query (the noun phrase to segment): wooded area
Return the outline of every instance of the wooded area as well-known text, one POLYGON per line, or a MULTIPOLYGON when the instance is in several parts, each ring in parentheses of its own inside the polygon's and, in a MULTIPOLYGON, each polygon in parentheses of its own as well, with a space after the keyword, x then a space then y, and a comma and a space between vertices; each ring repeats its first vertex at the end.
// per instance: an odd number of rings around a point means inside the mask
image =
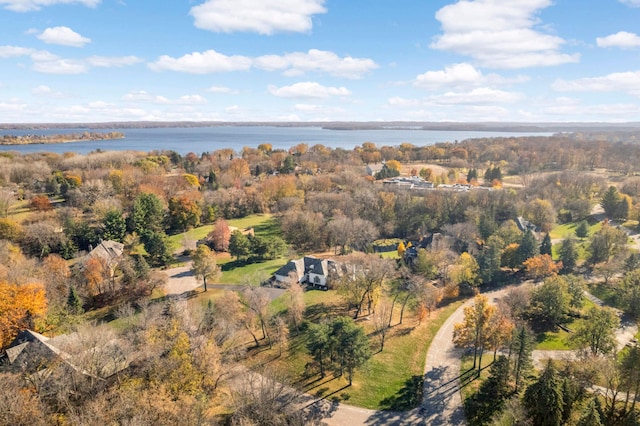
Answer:
MULTIPOLYGON (((284 403, 300 391, 293 386, 327 376, 348 388, 366 372, 362 367, 391 351, 404 333, 414 337, 435 311, 467 298, 477 297, 453 335, 456 345, 473 351, 473 368, 483 385, 465 403, 470 424, 512 424, 506 418, 528 418, 531 424, 634 424, 638 415, 635 402, 640 379, 636 345, 618 352, 613 334, 620 320, 610 309, 586 304, 583 291, 592 291, 635 321, 640 313, 640 259, 636 239, 640 209, 639 144, 559 135, 550 137, 479 139, 425 146, 377 146, 367 141, 352 151, 302 143, 283 151, 266 144, 236 152, 226 149, 182 156, 175 152, 93 152, 86 155, 0 152, 0 344, 5 355, 0 390, 0 423, 133 424, 312 424, 320 419, 284 403), (271 278, 242 273, 252 265, 275 261, 278 266, 307 253, 336 261, 337 268, 330 272, 325 302, 311 304, 299 277, 290 276, 279 299, 259 285, 271 278), (549 363, 537 377, 529 357, 535 343, 579 320, 567 346, 583 351, 582 365, 549 363), (208 295, 193 290, 190 301, 165 295, 166 269, 187 264, 208 295), (7 349, 23 329, 41 333, 24 337, 36 345, 45 343, 69 355, 20 364, 27 350, 7 349), (477 293, 526 281, 538 284, 513 287, 506 300, 495 307, 477 293), (382 183, 391 175, 422 177, 435 185, 427 190, 382 183), (258 214, 269 214, 273 225, 232 230, 228 222, 258 214), (214 287, 234 268, 247 281, 235 291, 214 287), (208 229, 199 243, 187 239, 187 230, 208 229), (488 358, 494 360, 488 378, 481 375, 488 358), (593 384, 606 389, 604 397, 593 396, 593 384), (373 164, 393 173, 367 173, 373 164), (374 251, 390 245, 384 259, 374 251), (554 419, 541 420, 546 406, 554 419), (251 379, 264 385, 250 392, 251 379)), ((412 400, 401 408, 415 408, 421 401, 412 400)), ((366 404, 383 407, 381 399, 366 404)))

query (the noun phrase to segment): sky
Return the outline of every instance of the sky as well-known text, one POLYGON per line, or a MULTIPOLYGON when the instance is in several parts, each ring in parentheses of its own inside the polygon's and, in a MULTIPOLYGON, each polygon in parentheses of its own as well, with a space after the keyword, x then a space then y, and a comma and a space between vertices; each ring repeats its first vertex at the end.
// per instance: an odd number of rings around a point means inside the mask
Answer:
POLYGON ((0 123, 147 121, 333 121, 534 122, 617 122, 640 121, 640 0, 211 0, 0 0, 0 123))

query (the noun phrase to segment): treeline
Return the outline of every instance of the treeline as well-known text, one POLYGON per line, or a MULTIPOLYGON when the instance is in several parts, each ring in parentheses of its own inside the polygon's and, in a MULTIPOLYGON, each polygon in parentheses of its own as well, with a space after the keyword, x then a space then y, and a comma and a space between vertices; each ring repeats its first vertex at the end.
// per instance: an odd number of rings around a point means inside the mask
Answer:
POLYGON ((126 136, 121 132, 109 132, 105 133, 89 132, 86 131, 82 133, 63 134, 41 135, 32 134, 24 135, 2 135, 0 141, 0 145, 15 145, 38 144, 49 144, 73 142, 99 140, 105 140, 122 139, 126 136))

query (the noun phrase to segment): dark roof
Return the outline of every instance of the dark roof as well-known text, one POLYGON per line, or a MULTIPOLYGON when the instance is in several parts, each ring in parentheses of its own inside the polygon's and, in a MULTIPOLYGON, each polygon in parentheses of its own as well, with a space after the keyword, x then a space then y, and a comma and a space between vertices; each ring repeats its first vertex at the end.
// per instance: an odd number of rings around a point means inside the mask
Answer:
POLYGON ((325 260, 313 257, 305 256, 304 259, 304 263, 305 273, 315 273, 313 274, 328 276, 328 262, 325 260))
POLYGON ((304 274, 304 264, 302 260, 298 259, 299 260, 291 260, 286 264, 277 270, 274 274, 279 276, 286 277, 290 275, 288 274, 294 273, 299 280, 304 274))

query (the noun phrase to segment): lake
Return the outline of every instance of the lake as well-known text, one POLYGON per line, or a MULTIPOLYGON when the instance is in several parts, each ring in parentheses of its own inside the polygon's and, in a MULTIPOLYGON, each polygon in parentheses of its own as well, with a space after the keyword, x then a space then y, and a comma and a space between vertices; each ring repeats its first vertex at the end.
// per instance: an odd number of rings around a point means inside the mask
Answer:
MULTIPOLYGON (((379 146, 396 146, 406 142, 419 146, 430 145, 440 142, 451 142, 474 138, 532 136, 549 136, 553 133, 475 131, 454 131, 399 129, 367 130, 333 130, 316 127, 235 126, 218 126, 216 127, 170 128, 134 128, 100 129, 94 131, 101 132, 117 131, 125 133, 125 138, 117 140, 95 141, 52 144, 12 145, 0 145, 0 151, 16 151, 21 153, 42 152, 53 152, 57 153, 72 152, 84 154, 97 150, 133 150, 147 152, 153 150, 174 150, 183 155, 190 152, 198 154, 224 148, 231 148, 239 152, 245 146, 254 148, 263 143, 269 143, 276 149, 287 149, 300 143, 311 145, 320 144, 333 148, 353 149, 365 142, 372 142, 379 146)), ((0 134, 18 135, 35 134, 63 134, 80 133, 92 129, 80 128, 48 130, 3 130, 0 134)))

